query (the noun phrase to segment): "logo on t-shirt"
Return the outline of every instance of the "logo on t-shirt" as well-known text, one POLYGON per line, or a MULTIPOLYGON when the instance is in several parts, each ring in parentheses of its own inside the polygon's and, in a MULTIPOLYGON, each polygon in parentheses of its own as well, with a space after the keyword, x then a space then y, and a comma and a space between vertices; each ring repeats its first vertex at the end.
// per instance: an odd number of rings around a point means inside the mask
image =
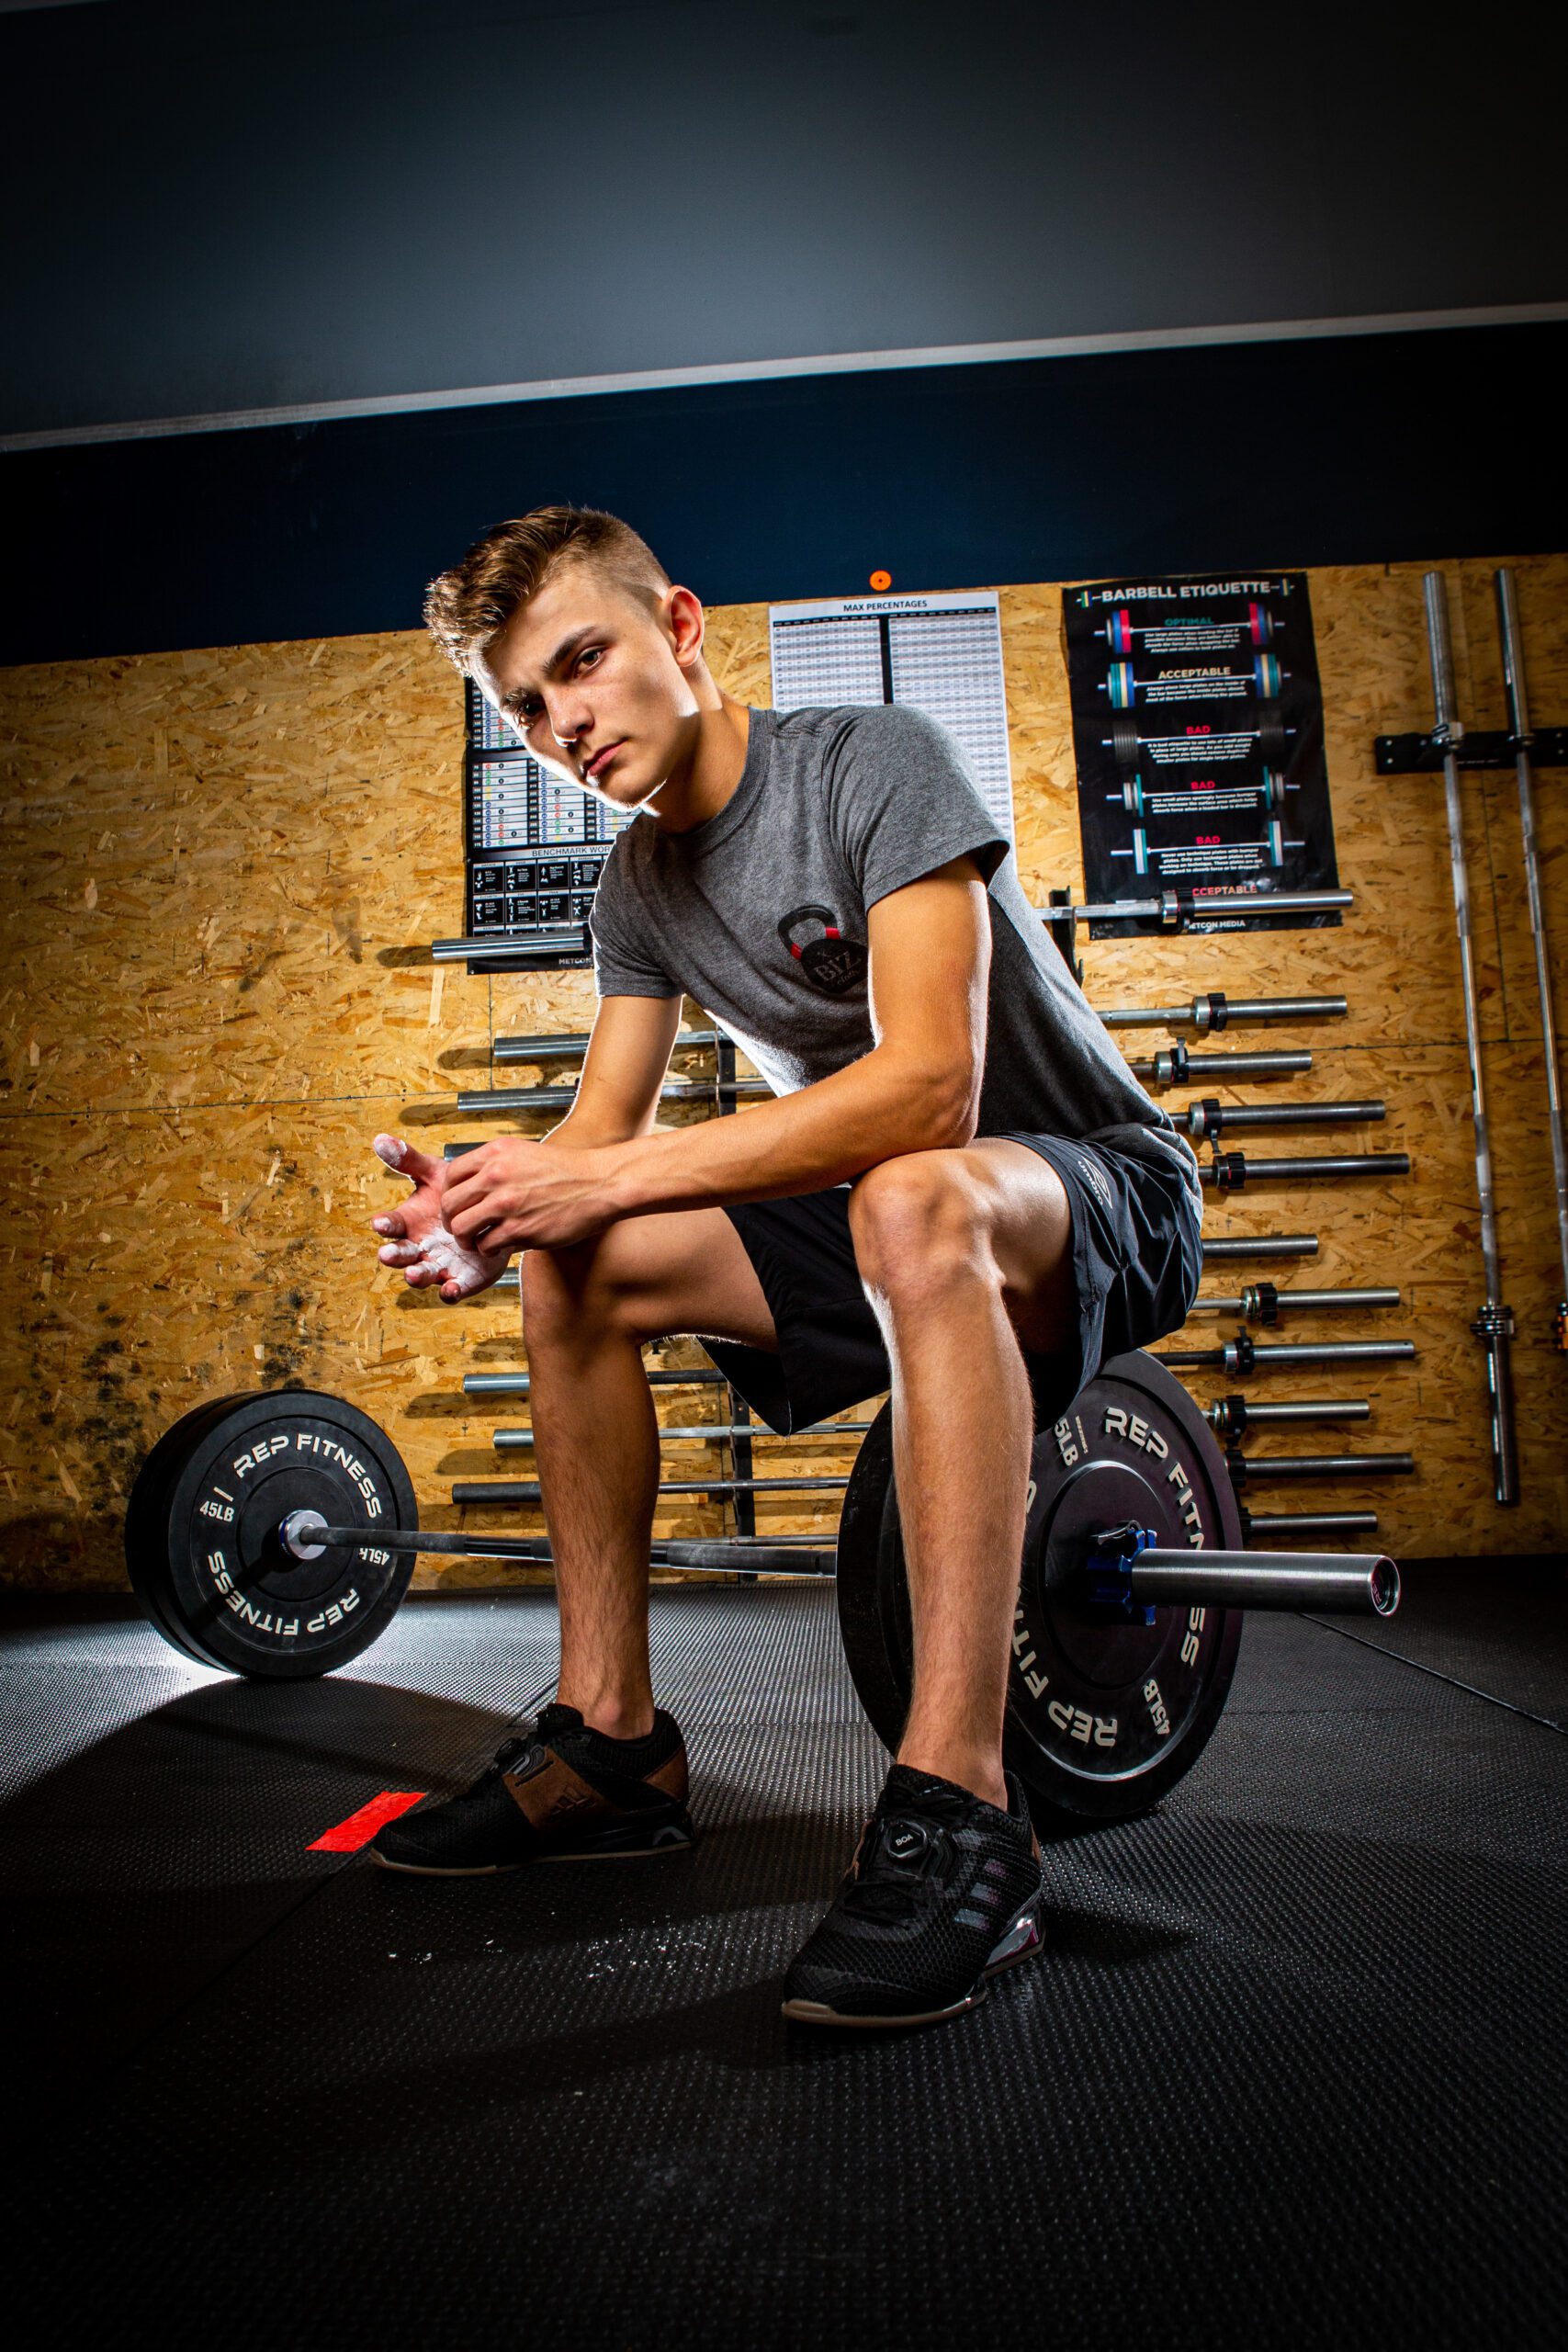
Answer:
POLYGON ((831 995, 840 996, 865 979, 869 953, 864 943, 843 938, 835 910, 818 904, 807 904, 793 910, 777 926, 779 934, 806 978, 816 988, 831 995))

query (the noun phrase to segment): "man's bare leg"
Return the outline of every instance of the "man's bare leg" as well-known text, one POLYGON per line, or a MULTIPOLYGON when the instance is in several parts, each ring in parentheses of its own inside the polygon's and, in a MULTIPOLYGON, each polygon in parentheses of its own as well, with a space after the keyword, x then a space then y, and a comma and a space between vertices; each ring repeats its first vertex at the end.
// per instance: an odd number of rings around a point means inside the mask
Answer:
POLYGON ((674 1333, 708 1334, 773 1351, 777 1339, 761 1284, 731 1222, 720 1210, 628 1219, 589 1245, 524 1253, 522 1282, 536 1462, 555 1564, 562 1643, 558 1700, 578 1709, 589 1725, 615 1738, 636 1738, 651 1729, 654 1713, 648 1650, 649 1551, 660 1473, 657 1419, 639 1351, 646 1341, 674 1333))
POLYGON ((1007 1804, 1000 1753, 1010 1646, 1018 1586, 1032 1438, 1032 1405, 1019 1339, 1039 1352, 1062 1345, 1074 1319, 1070 1213, 1063 1186, 1047 1163, 1022 1145, 991 1139, 961 1151, 928 1152, 881 1164, 851 1194, 858 1260, 894 1365, 894 1455, 914 1629, 914 1688, 898 1760, 955 1781, 995 1804, 1007 1804))

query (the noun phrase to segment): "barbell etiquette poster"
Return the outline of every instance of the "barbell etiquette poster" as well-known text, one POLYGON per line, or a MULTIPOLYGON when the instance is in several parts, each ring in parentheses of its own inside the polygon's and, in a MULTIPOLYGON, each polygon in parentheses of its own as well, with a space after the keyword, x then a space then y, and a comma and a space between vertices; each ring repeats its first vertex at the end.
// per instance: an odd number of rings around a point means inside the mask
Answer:
MULTIPOLYGON (((1273 896, 1338 887, 1315 649, 1306 574, 1292 573, 1123 580, 1072 587, 1064 593, 1064 628, 1071 702, 1087 904, 1155 896, 1172 888, 1191 896, 1190 931, 1337 926, 1339 913, 1270 910, 1273 896), (1202 900, 1219 895, 1253 903, 1205 918, 1202 900)), ((1096 917, 1092 937, 1137 935, 1146 919, 1096 917)))

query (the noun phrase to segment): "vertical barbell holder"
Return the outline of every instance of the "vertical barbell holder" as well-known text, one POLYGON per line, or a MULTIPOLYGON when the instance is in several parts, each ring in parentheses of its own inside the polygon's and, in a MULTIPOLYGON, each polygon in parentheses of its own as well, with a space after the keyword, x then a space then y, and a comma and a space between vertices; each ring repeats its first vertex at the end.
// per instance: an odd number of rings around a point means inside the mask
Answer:
POLYGON ((1515 756, 1529 910, 1534 952, 1545 1065, 1549 1134, 1553 1164, 1557 1221, 1562 1281, 1560 1301, 1553 1322, 1553 1342, 1559 1351, 1568 1352, 1568 1151, 1565 1148, 1553 1009, 1551 965, 1540 883, 1533 798, 1532 738, 1514 580, 1510 569, 1499 567, 1494 575, 1510 730, 1515 756))
POLYGON ((1484 1304, 1471 1327, 1485 1351, 1493 1450, 1495 1500, 1508 1507, 1519 1500, 1509 1348, 1514 1328, 1511 1310, 1502 1302, 1495 1192, 1483 1086, 1467 867, 1463 842, 1459 754, 1464 730, 1458 716, 1448 621, 1446 582, 1442 571, 1433 570, 1423 576, 1435 711, 1432 738, 1441 753, 1472 1110, 1474 1154, 1485 1289, 1484 1304))

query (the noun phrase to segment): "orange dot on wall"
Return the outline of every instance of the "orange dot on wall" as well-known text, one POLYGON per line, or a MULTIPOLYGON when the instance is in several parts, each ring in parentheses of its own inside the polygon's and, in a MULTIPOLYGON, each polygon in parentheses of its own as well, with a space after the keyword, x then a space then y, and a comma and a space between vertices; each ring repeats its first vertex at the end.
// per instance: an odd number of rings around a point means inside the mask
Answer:
POLYGON ((870 574, 869 584, 872 589, 878 592, 885 591, 891 586, 891 575, 887 571, 878 569, 870 574))

